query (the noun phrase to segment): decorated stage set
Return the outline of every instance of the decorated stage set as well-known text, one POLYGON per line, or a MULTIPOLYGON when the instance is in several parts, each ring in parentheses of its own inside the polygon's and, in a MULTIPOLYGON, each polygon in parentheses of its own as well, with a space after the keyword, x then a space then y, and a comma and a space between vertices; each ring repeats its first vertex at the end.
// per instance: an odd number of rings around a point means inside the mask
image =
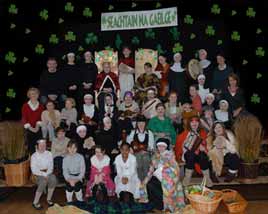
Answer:
MULTIPOLYGON (((248 196, 240 192, 240 185, 268 185, 268 130, 267 73, 268 66, 267 61, 268 48, 267 43, 267 12, 263 10, 264 4, 260 1, 196 1, 192 0, 178 1, 108 1, 64 0, 48 1, 42 0, 38 1, 0 0, 0 26, 2 38, 0 42, 0 136, 0 196, 6 187, 35 187, 34 180, 30 177, 29 160, 21 159, 22 165, 16 166, 16 162, 6 162, 6 154, 12 157, 25 156, 26 152, 17 145, 23 146, 23 140, 18 138, 23 138, 23 131, 15 125, 21 118, 21 107, 27 99, 26 93, 29 87, 38 87, 41 73, 45 68, 48 57, 55 57, 58 61, 59 66, 66 64, 68 52, 74 53, 78 64, 83 61, 83 55, 87 50, 92 53, 98 72, 102 71, 103 62, 111 61, 111 71, 118 75, 122 67, 118 65, 123 47, 127 45, 131 48, 135 63, 135 80, 144 73, 144 63, 151 62, 154 71, 158 63, 158 56, 164 54, 167 58, 168 63, 173 64, 173 55, 179 52, 182 56, 182 67, 186 68, 187 75, 192 81, 197 79, 197 75, 203 72, 199 68, 198 50, 205 48, 208 54, 208 59, 215 63, 217 52, 224 52, 227 63, 231 65, 240 78, 240 86, 244 92, 246 110, 257 117, 243 118, 237 122, 234 131, 239 130, 240 124, 245 124, 245 135, 237 141, 248 141, 248 147, 240 151, 246 153, 249 161, 242 171, 240 177, 229 183, 224 182, 222 176, 213 190, 204 188, 206 181, 195 174, 192 180, 192 185, 186 191, 189 204, 184 211, 185 214, 190 213, 214 213, 223 204, 230 213, 246 210, 248 196), (10 137, 4 138, 10 140, 10 146, 4 145, 2 136, 6 136, 12 132, 12 126, 18 129, 14 138, 10 137), (246 137, 254 135, 254 131, 258 132, 255 137, 262 139, 257 142, 246 137), (20 179, 12 174, 12 171, 20 171, 20 179)), ((48 210, 47 213, 87 213, 74 207, 61 207, 57 205, 48 210)), ((59 183, 57 187, 64 187, 63 183, 59 183)), ((179 165, 183 170, 184 164, 179 165)))

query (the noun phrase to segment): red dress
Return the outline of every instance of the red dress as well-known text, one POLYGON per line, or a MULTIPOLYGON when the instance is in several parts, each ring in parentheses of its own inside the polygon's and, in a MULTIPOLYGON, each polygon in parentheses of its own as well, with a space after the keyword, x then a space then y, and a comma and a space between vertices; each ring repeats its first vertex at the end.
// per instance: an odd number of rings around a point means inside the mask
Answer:
POLYGON ((31 125, 32 128, 35 128, 38 121, 41 121, 41 115, 44 110, 44 106, 39 103, 37 109, 33 110, 32 109, 28 103, 29 102, 25 103, 24 103, 22 107, 22 121, 23 125, 27 124, 27 123, 31 125))
POLYGON ((109 79, 112 83, 114 92, 116 93, 116 91, 120 89, 118 76, 114 73, 112 72, 106 73, 103 71, 101 72, 97 75, 97 77, 95 87, 95 88, 97 91, 101 91, 102 90, 104 86, 106 81, 109 79))
POLYGON ((160 87, 160 96, 166 96, 167 92, 168 82, 168 74, 170 69, 170 65, 166 63, 164 66, 160 64, 158 64, 155 70, 157 71, 161 71, 161 75, 162 77, 161 76, 160 87))

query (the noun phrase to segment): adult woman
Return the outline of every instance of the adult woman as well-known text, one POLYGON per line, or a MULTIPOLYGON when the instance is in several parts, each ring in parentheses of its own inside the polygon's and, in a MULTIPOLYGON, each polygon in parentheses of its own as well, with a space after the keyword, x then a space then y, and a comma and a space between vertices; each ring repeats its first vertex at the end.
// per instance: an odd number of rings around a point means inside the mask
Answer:
POLYGON ((157 71, 155 72, 160 72, 161 76, 160 85, 160 90, 159 95, 163 97, 165 97, 168 92, 168 76, 170 68, 170 65, 166 62, 167 60, 166 56, 162 55, 159 55, 158 60, 158 64, 155 70, 157 71))
POLYGON ((159 138, 167 138, 171 140, 172 145, 175 145, 176 133, 171 120, 167 117, 165 115, 165 105, 161 103, 160 103, 156 105, 156 109, 157 115, 151 119, 150 120, 148 124, 148 129, 152 131, 156 140, 159 138))
POLYGON ((164 138, 159 138, 156 143, 157 149, 152 159, 149 171, 145 179, 143 180, 142 185, 147 187, 148 197, 150 202, 153 203, 154 207, 160 210, 165 209, 163 210, 167 211, 174 213, 178 211, 185 206, 183 190, 182 186, 179 179, 179 168, 175 159, 173 152, 168 150, 169 140, 164 138))
POLYGON ((142 115, 138 115, 136 119, 136 127, 135 129, 131 131, 127 138, 127 142, 131 144, 135 155, 137 160, 137 171, 139 179, 142 180, 144 179, 148 171, 150 162, 150 152, 154 150, 155 149, 154 142, 154 138, 153 133, 149 130, 147 129, 146 124, 146 118, 142 115))
POLYGON ((211 81, 213 73, 213 65, 210 60, 207 59, 207 51, 204 49, 200 49, 198 53, 199 54, 200 64, 203 70, 203 74, 205 75, 206 79, 205 86, 208 88, 212 87, 211 86, 211 81))
POLYGON ((23 123, 26 134, 26 141, 28 145, 28 149, 31 154, 35 152, 35 147, 37 140, 41 138, 41 130, 40 128, 42 123, 41 122, 41 115, 44 109, 44 107, 40 104, 38 100, 39 94, 39 90, 36 88, 29 88, 27 92, 27 96, 29 99, 29 101, 23 104, 22 109, 22 123, 23 123))
POLYGON ((209 88, 205 88, 205 86, 206 78, 204 74, 200 74, 197 79, 198 79, 198 93, 201 99, 203 105, 205 103, 205 99, 207 95, 208 93, 209 95, 210 90, 209 88))
POLYGON ((209 171, 209 163, 207 154, 206 141, 207 133, 202 129, 200 129, 200 122, 199 117, 194 116, 190 119, 189 124, 189 130, 186 130, 177 136, 176 144, 175 148, 176 158, 178 162, 182 162, 182 161, 186 163, 185 168, 185 176, 183 180, 183 185, 185 186, 189 185, 193 172, 194 168, 196 168, 198 172, 202 171, 203 176, 205 177, 207 182, 207 186, 211 187, 213 184, 210 178, 209 171), (200 167, 195 167, 197 163, 200 167))
POLYGON ((207 139, 207 141, 208 155, 212 163, 212 167, 214 175, 213 177, 216 182, 218 181, 217 176, 220 176, 222 172, 223 165, 226 165, 228 168, 228 172, 225 179, 225 182, 230 182, 235 179, 236 175, 237 177, 238 169, 240 164, 240 160, 238 154, 238 145, 232 132, 228 130, 226 130, 224 124, 220 122, 215 122, 207 139))
POLYGON ((46 104, 46 110, 42 112, 41 116, 42 124, 42 130, 43 138, 46 139, 47 139, 47 133, 49 137, 49 141, 52 142, 55 137, 55 130, 60 124, 60 113, 59 111, 55 109, 55 106, 53 101, 48 101, 46 104))
POLYGON ((238 75, 234 74, 235 73, 230 73, 228 77, 228 85, 227 89, 223 92, 222 96, 222 100, 223 99, 227 100, 230 106, 230 111, 232 115, 232 117, 236 118, 241 112, 245 110, 245 103, 243 91, 239 86, 239 79, 238 75))
POLYGON ((78 153, 77 152, 77 144, 74 140, 70 140, 67 146, 68 152, 68 153, 63 160, 63 173, 66 184, 66 194, 67 202, 72 202, 73 192, 75 192, 76 197, 78 201, 83 201, 83 196, 82 192, 83 184, 82 182, 85 174, 85 161, 82 155, 78 153))

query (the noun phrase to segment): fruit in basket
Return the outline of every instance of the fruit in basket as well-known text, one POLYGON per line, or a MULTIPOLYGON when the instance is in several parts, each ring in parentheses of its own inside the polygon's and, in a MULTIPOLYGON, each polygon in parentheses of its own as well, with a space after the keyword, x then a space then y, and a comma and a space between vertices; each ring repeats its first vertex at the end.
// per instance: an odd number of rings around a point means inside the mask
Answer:
POLYGON ((187 190, 188 190, 188 194, 201 194, 202 191, 201 186, 197 185, 191 185, 193 186, 189 186, 187 190))

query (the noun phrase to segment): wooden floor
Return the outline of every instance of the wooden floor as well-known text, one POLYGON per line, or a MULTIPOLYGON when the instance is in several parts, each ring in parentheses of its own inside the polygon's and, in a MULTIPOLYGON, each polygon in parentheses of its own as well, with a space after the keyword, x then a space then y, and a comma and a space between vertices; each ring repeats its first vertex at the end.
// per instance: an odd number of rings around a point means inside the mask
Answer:
MULTIPOLYGON (((41 211, 37 211, 33 209, 31 205, 34 193, 35 188, 18 188, 13 191, 8 198, 3 201, 0 201, 0 214, 45 214, 46 209, 47 207, 45 201, 45 195, 42 196, 41 202, 45 209, 41 211)), ((254 186, 251 186, 251 192, 247 190, 241 191, 242 195, 243 193, 245 198, 253 198, 254 194, 258 194, 256 196, 255 198, 265 199, 267 200, 258 200, 250 201, 247 209, 244 214, 268 214, 268 186, 266 185, 264 186, 259 186, 257 191, 254 191, 254 186), (248 193, 251 196, 247 195, 244 195, 248 193), (267 192, 267 194, 264 193, 267 192)), ((54 202, 55 202, 61 205, 65 205, 65 196, 63 188, 57 188, 54 195, 54 202)), ((217 213, 218 214, 226 214, 228 213, 222 205, 217 213)))

